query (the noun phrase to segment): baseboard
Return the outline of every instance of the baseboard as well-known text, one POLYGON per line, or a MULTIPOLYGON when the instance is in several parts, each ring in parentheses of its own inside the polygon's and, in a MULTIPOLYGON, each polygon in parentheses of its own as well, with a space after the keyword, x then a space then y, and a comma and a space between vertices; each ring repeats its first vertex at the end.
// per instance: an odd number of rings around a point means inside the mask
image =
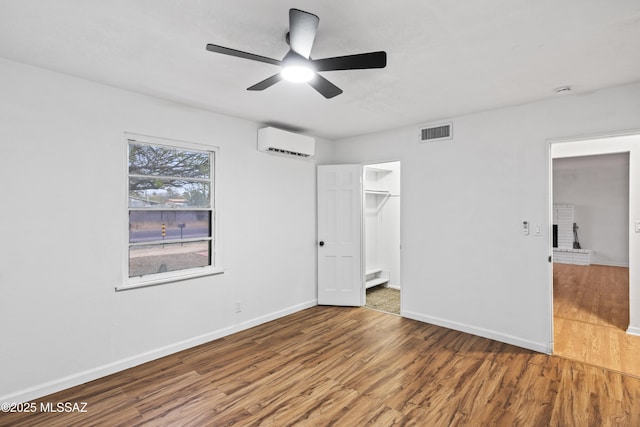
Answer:
POLYGON ((0 402, 13 402, 18 403, 30 401, 79 385, 158 359, 174 353, 212 341, 294 313, 317 305, 317 300, 313 300, 296 305, 224 328, 153 350, 137 355, 74 374, 0 397, 0 402))
POLYGON ((542 343, 528 340, 495 331, 457 322, 409 311, 402 311, 401 316, 431 324, 456 330, 490 339, 534 351, 547 354, 551 354, 553 350, 553 343, 542 343))
POLYGON ((624 267, 628 268, 629 267, 629 263, 622 262, 608 261, 596 261, 592 259, 591 265, 614 266, 612 267, 624 267))
POLYGON ((640 336, 640 327, 631 326, 630 325, 626 331, 627 334, 631 335, 640 336))

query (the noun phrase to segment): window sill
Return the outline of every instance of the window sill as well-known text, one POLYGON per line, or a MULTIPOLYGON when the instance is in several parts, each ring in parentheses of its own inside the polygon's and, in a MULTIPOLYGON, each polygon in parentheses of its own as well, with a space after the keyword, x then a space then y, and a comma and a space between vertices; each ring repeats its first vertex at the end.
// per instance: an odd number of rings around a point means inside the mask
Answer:
POLYGON ((209 269, 205 271, 189 272, 178 272, 173 274, 163 275, 163 277, 156 277, 147 279, 139 278, 133 278, 121 285, 115 287, 116 292, 142 288, 192 279, 202 277, 225 274, 223 269, 209 269))

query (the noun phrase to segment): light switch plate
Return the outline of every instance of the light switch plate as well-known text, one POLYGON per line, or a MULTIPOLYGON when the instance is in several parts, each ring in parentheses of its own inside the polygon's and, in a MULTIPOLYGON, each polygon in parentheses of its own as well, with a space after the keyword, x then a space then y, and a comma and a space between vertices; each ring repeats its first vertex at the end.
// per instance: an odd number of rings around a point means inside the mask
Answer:
POLYGON ((540 224, 535 224, 534 227, 534 235, 537 236, 542 236, 542 225, 540 224))

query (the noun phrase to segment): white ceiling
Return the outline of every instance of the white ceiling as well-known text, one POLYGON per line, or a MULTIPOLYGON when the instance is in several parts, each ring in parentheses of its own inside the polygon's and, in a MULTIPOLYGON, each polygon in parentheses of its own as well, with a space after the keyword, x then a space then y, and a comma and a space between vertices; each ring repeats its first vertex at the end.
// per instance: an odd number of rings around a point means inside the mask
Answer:
POLYGON ((268 0, 4 0, 0 1, 0 57, 234 116, 334 139, 413 124, 422 124, 458 115, 552 97, 557 86, 572 85, 571 96, 640 80, 640 0, 409 0, 394 2, 386 0, 298 1, 268 0), (312 58, 319 58, 383 50, 389 55, 386 69, 326 72, 322 74, 345 92, 328 101, 308 86, 282 82, 262 92, 247 92, 246 88, 278 71, 278 67, 205 51, 208 42, 279 59, 289 50, 283 38, 288 29, 288 8, 298 8, 319 15, 320 21, 312 58))

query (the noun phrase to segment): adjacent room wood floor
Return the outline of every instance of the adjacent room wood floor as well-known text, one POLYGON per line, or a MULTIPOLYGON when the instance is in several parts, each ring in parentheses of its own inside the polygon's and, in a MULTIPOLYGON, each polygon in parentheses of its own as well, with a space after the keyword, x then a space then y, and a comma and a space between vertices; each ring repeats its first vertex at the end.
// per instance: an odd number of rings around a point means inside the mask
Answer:
POLYGON ((390 426, 394 425, 439 426, 471 425, 576 426, 640 425, 640 379, 568 359, 537 353, 494 341, 368 309, 318 306, 222 339, 46 397, 41 402, 87 402, 87 413, 0 414, 0 425, 23 426, 151 425, 156 426, 255 426, 390 426))
POLYGON ((640 377, 640 337, 626 334, 626 330, 629 324, 629 279, 628 268, 597 265, 583 266, 563 264, 554 264, 554 354, 564 357, 640 377))

